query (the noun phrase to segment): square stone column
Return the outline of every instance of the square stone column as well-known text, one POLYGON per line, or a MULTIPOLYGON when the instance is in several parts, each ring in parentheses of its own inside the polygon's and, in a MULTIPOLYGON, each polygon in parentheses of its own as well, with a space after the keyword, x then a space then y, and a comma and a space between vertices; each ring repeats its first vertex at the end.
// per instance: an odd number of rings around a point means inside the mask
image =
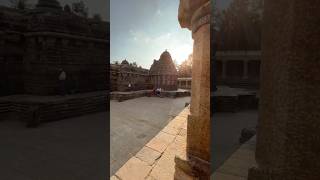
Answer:
POLYGON ((243 63, 243 67, 244 67, 243 71, 243 75, 242 79, 248 79, 248 60, 244 60, 243 63))
POLYGON ((227 60, 223 60, 221 61, 222 63, 222 78, 224 81, 227 77, 227 60))
POLYGON ((261 92, 259 119, 257 131, 257 142, 256 155, 257 167, 253 168, 249 171, 249 180, 320 180, 320 50, 320 28, 319 24, 320 20, 320 1, 316 0, 300 1, 302 0, 269 0, 265 2, 262 51, 261 82, 260 94, 261 92))
MULTIPOLYGON (((192 80, 192 90, 190 116, 188 117, 187 138, 187 159, 176 158, 176 171, 182 171, 194 179, 204 179, 206 180, 210 178, 210 137, 211 133, 210 114, 210 27, 211 5, 210 0, 181 0, 179 10, 179 20, 182 27, 186 27, 192 30, 192 36, 194 40, 193 55, 192 80)), ((183 178, 176 176, 176 179, 183 179, 183 178)))

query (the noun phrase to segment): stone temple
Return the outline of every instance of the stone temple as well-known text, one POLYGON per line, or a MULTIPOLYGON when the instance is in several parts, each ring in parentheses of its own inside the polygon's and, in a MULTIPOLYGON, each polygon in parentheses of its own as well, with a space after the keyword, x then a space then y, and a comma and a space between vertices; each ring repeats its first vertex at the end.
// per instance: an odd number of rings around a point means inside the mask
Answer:
POLYGON ((146 90, 156 88, 161 88, 166 91, 172 91, 177 90, 177 71, 170 54, 168 51, 164 51, 161 55, 159 60, 155 60, 151 66, 150 70, 139 67, 136 67, 130 64, 127 60, 123 60, 120 64, 111 64, 110 72, 111 82, 111 91, 131 91, 146 90), (130 88, 128 87, 129 83, 131 86, 130 88))
POLYGON ((152 83, 155 88, 161 88, 165 90, 177 90, 177 71, 175 66, 172 60, 170 53, 166 50, 166 51, 162 53, 159 60, 154 60, 154 61, 150 69, 150 75, 152 83))
POLYGON ((79 93, 103 90, 107 90, 107 64, 109 60, 109 42, 108 23, 97 19, 81 17, 69 11, 63 9, 57 0, 39 0, 34 9, 26 10, 21 10, 0 6, 0 96, 14 94, 54 95, 58 93, 59 82, 58 81, 59 70, 62 69, 67 73, 67 86, 70 91, 74 93, 79 93))
POLYGON ((111 64, 110 73, 111 80, 110 78, 111 91, 119 91, 123 92, 128 91, 135 91, 148 89, 152 89, 152 85, 150 81, 149 72, 149 71, 150 70, 139 67, 134 66, 127 61, 128 60, 124 60, 119 64, 111 64), (129 88, 128 86, 130 83, 131 87, 129 88))

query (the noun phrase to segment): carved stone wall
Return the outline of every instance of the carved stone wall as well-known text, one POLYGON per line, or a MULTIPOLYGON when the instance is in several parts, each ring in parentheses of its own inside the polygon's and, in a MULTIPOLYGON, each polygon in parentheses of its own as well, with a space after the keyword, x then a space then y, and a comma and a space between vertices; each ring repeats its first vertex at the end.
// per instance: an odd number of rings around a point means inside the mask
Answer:
POLYGON ((57 5, 58 1, 52 1, 53 7, 40 8, 48 1, 39 1, 41 6, 31 10, 25 11, 21 11, 4 7, 0 7, 0 20, 2 35, 5 39, 1 38, 0 51, 0 63, 3 64, 1 73, 2 83, 0 85, 6 87, 0 95, 4 95, 10 92, 14 94, 19 93, 23 93, 43 95, 58 94, 59 83, 58 78, 61 67, 67 73, 67 88, 70 93, 77 93, 102 90, 107 89, 107 65, 109 61, 108 23, 78 16, 62 11, 57 5), (19 90, 19 92, 14 91, 14 89, 19 90))
POLYGON ((149 70, 133 66, 128 64, 122 64, 124 63, 120 64, 112 64, 111 67, 110 75, 111 79, 111 91, 122 91, 120 92, 129 91, 134 91, 152 89, 152 85, 150 79, 151 79, 149 75, 149 70), (130 83, 131 87, 127 87, 130 83))

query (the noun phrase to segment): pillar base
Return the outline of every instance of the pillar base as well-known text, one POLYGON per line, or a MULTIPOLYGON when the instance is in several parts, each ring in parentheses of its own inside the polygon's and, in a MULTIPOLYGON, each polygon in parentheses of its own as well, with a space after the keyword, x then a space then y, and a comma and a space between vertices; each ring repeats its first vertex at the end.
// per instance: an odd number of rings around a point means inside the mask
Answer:
POLYGON ((188 158, 182 158, 178 156, 175 157, 175 180, 210 180, 211 173, 210 168, 210 163, 207 161, 198 158, 188 154, 188 158))

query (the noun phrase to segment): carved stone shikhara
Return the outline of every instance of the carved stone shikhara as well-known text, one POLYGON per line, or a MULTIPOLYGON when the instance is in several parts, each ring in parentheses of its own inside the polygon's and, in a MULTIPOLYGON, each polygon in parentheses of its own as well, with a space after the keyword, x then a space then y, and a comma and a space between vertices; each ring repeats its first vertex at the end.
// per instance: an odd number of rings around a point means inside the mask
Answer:
POLYGON ((210 28, 211 6, 211 0, 181 0, 179 10, 179 20, 181 27, 190 29, 192 32, 192 36, 194 40, 193 54, 192 85, 192 95, 190 111, 190 115, 188 119, 187 138, 187 159, 176 157, 176 179, 182 179, 178 176, 182 172, 188 175, 193 179, 210 179, 210 137, 211 133, 210 116, 210 28))

